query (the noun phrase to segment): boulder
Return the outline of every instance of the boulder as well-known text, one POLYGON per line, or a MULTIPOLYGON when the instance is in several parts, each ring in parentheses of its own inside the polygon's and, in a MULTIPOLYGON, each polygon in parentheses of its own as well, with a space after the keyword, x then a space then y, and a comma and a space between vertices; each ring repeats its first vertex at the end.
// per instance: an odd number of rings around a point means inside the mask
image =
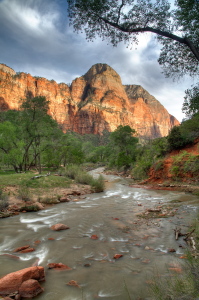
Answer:
POLYGON ((36 296, 45 290, 40 286, 40 285, 38 281, 34 279, 30 279, 25 281, 24 281, 21 285, 19 289, 19 293, 21 297, 28 298, 32 298, 36 296))
POLYGON ((60 198, 59 201, 62 202, 70 202, 71 201, 70 198, 66 197, 68 196, 64 196, 60 198))
POLYGON ((42 266, 34 266, 36 267, 31 267, 27 268, 11 273, 8 274, 1 278, 0 279, 0 295, 9 295, 11 294, 19 291, 19 289, 24 281, 26 281, 30 279, 34 279, 40 281, 41 281, 45 280, 45 276, 44 269, 42 266))
POLYGON ((53 225, 49 228, 51 228, 51 230, 57 231, 69 229, 71 227, 68 227, 68 226, 64 224, 59 223, 54 225, 53 225))
POLYGON ((41 210, 45 208, 44 207, 40 202, 35 202, 34 205, 36 205, 40 211, 41 210))

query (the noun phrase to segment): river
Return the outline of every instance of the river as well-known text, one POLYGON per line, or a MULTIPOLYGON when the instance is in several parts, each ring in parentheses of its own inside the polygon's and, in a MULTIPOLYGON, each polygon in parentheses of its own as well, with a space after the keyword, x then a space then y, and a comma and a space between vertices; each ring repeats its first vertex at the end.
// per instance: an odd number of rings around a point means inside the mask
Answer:
MULTIPOLYGON (((116 300, 135 299, 150 299, 148 289, 149 283, 157 273, 162 275, 167 274, 168 267, 179 265, 182 260, 178 258, 183 255, 184 250, 181 246, 185 246, 182 239, 176 242, 174 232, 176 226, 181 227, 182 232, 187 232, 190 224, 197 213, 197 197, 182 192, 154 190, 148 190, 140 188, 133 188, 129 186, 130 180, 111 175, 105 175, 106 183, 106 190, 102 193, 91 194, 76 201, 56 205, 36 213, 28 213, 0 220, 0 276, 31 266, 39 257, 39 265, 44 266, 46 271, 46 282, 42 283, 45 291, 34 299, 41 300, 73 300, 112 299, 116 300), (171 200, 183 201, 176 209, 176 214, 167 218, 144 219, 138 216, 148 208, 169 204, 171 200), (14 249, 28 244, 37 248, 35 252, 19 254, 20 259, 15 259, 3 254, 13 254, 14 249), (72 270, 62 271, 47 268, 47 263, 64 263, 73 269, 72 270), (57 223, 64 223, 71 229, 57 232, 50 230, 50 226, 57 223), (65 285, 71 280, 76 280, 80 288, 65 285), (113 258, 115 254, 123 254, 118 260, 113 258), (173 253, 167 252, 169 248, 173 248, 177 251, 173 253), (97 235, 98 239, 92 240, 91 235, 97 235)), ((96 177, 100 169, 93 172, 96 177)))

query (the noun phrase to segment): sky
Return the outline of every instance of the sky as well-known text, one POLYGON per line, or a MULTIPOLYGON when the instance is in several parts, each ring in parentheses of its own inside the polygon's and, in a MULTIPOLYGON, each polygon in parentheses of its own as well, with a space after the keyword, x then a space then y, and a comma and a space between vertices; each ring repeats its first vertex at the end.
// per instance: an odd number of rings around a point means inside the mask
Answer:
POLYGON ((141 36, 139 44, 131 49, 120 43, 116 48, 106 42, 96 38, 93 42, 87 42, 84 34, 74 32, 73 28, 68 25, 67 12, 67 0, 0 0, 0 63, 3 63, 12 68, 17 72, 24 72, 29 73, 34 76, 44 77, 50 80, 53 79, 58 82, 71 83, 74 79, 83 75, 96 63, 105 63, 112 67, 120 76, 123 84, 135 84, 140 85, 152 95, 173 115, 180 121, 185 117, 181 110, 184 99, 184 91, 193 84, 189 77, 178 82, 174 82, 171 78, 165 78, 157 61, 159 54, 160 46, 151 35, 146 33, 141 36))

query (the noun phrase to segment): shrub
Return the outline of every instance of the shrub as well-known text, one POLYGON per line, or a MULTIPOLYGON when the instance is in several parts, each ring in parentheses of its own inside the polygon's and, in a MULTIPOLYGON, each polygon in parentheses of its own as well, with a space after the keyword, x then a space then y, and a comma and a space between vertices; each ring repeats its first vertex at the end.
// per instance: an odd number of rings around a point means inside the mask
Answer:
POLYGON ((35 212, 39 210, 39 207, 36 205, 31 205, 27 206, 24 206, 20 208, 20 211, 35 212))
POLYGON ((50 197, 46 197, 42 199, 40 199, 40 201, 41 203, 46 204, 56 204, 60 202, 57 196, 55 199, 55 197, 49 198, 50 197))
POLYGON ((6 194, 5 195, 1 189, 0 190, 0 211, 5 210, 9 205, 8 200, 8 196, 6 194))
POLYGON ((93 178, 93 176, 86 172, 82 170, 79 166, 75 165, 69 165, 71 166, 67 166, 64 172, 64 175, 69 177, 75 180, 77 183, 90 185, 96 193, 97 192, 102 192, 104 189, 104 180, 102 176, 100 175, 97 179, 93 178))
POLYGON ((25 202, 30 200, 30 192, 27 186, 20 186, 18 192, 18 197, 24 201, 25 201, 25 202))
POLYGON ((94 190, 94 191, 98 193, 99 192, 103 192, 105 188, 105 184, 104 179, 102 175, 100 175, 97 179, 93 179, 93 181, 91 185, 94 190))
POLYGON ((155 171, 158 171, 163 169, 164 164, 164 160, 162 159, 160 160, 159 160, 156 162, 155 162, 153 166, 155 171))

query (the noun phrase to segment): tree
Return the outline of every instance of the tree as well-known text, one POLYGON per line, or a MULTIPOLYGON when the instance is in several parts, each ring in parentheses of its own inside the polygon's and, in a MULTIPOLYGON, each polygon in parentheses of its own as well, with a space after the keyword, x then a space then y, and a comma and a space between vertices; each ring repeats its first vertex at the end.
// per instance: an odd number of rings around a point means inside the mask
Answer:
POLYGON ((120 125, 115 131, 110 134, 110 138, 112 149, 112 156, 111 154, 112 160, 112 164, 116 164, 119 168, 120 167, 124 166, 125 168, 129 168, 132 162, 135 161, 136 157, 136 146, 138 142, 138 138, 133 136, 137 132, 129 126, 124 126, 120 125))
POLYGON ((5 164, 12 165, 15 171, 17 172, 22 170, 22 166, 24 149, 24 144, 22 140, 21 139, 20 133, 20 129, 9 121, 5 121, 1 123, 0 124, 0 149, 2 154, 2 159, 1 159, 4 165, 5 164))
POLYGON ((52 136, 56 135, 58 130, 58 126, 56 122, 47 114, 49 107, 49 103, 44 96, 39 96, 35 97, 28 97, 22 101, 21 107, 22 111, 22 116, 23 136, 25 143, 25 150, 23 163, 24 167, 24 170, 29 169, 33 165, 38 168, 39 173, 41 173, 41 155, 49 146, 52 136))
POLYGON ((146 32, 150 32, 155 34, 163 45, 162 51, 160 56, 159 63, 164 66, 166 74, 175 76, 181 74, 188 73, 192 75, 198 75, 199 67, 199 14, 199 1, 195 0, 176 0, 177 9, 173 11, 170 10, 170 3, 166 0, 157 0, 155 1, 147 0, 68 0, 68 10, 70 22, 74 27, 75 31, 85 31, 87 40, 93 40, 97 35, 103 39, 107 39, 115 46, 122 41, 129 43, 138 43, 138 35, 146 32))
POLYGON ((58 127, 57 123, 47 114, 48 108, 48 102, 45 97, 40 96, 33 98, 29 97, 23 100, 22 102, 20 111, 12 111, 2 112, 0 115, 0 148, 2 155, 2 162, 6 163, 13 166, 16 172, 27 171, 33 166, 37 168, 41 174, 42 155, 46 150, 45 160, 49 153, 47 150, 51 148, 53 143, 56 143, 60 135, 61 131, 58 127))
POLYGON ((185 101, 184 101, 182 110, 186 115, 189 118, 193 117, 195 114, 199 113, 199 84, 196 85, 196 86, 191 89, 186 90, 185 92, 186 96, 185 97, 185 101))

